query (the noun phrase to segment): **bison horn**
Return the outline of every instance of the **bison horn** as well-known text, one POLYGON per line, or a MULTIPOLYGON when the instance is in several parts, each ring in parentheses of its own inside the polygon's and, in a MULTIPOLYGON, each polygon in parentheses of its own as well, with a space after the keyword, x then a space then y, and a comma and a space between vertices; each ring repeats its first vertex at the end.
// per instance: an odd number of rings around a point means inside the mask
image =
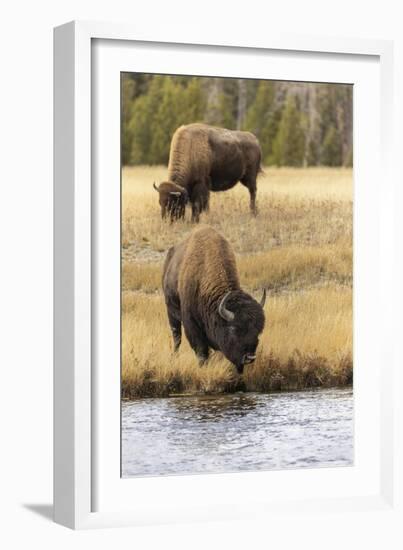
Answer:
POLYGON ((159 189, 156 185, 154 181, 153 185, 154 189, 158 192, 159 192, 159 189))
POLYGON ((218 312, 221 317, 228 322, 229 322, 233 321, 235 317, 234 313, 230 311, 225 307, 225 303, 231 292, 227 292, 222 299, 220 303, 218 308, 218 312))
POLYGON ((263 308, 265 304, 266 298, 266 289, 263 289, 263 292, 262 297, 260 303, 261 307, 263 308))
POLYGON ((179 191, 170 191, 170 195, 176 196, 180 196, 181 194, 181 192, 179 191))

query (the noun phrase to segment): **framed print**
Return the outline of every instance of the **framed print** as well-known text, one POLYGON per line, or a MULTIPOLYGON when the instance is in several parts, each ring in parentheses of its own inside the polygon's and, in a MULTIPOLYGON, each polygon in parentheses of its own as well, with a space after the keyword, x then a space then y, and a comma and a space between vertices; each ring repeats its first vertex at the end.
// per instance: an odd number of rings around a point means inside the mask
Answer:
POLYGON ((185 474, 353 465, 352 252, 353 84, 322 83, 129 73, 121 74, 121 422, 121 476, 185 474), (154 216, 156 202, 161 214, 154 216))
POLYGON ((388 258, 394 233, 388 221, 394 185, 391 154, 392 92, 392 46, 389 42, 277 36, 229 44, 210 38, 202 42, 186 37, 147 37, 126 26, 72 22, 55 30, 55 521, 74 528, 259 517, 285 507, 296 510, 310 502, 313 509, 385 509, 393 503, 393 416, 391 337, 388 299, 393 286, 388 258))

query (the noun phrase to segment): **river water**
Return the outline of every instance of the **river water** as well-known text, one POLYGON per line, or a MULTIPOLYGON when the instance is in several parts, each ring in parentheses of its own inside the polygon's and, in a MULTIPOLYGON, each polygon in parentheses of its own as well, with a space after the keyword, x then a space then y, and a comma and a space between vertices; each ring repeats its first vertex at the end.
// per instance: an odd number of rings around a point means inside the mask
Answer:
POLYGON ((351 388, 268 394, 242 393, 212 396, 141 399, 122 403, 122 477, 173 474, 214 473, 255 470, 334 466, 347 466, 353 464, 353 393, 351 388))

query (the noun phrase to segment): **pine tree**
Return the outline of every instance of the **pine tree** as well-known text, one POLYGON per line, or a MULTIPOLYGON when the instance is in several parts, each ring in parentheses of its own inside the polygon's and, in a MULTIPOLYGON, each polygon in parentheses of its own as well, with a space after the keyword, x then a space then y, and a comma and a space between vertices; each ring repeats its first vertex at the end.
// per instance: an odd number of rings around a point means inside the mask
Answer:
POLYGON ((236 130, 241 130, 243 125, 246 113, 247 97, 247 88, 245 79, 238 79, 237 102, 236 130))
POLYGON ((133 136, 129 126, 132 115, 133 107, 133 101, 135 85, 134 81, 125 74, 123 74, 121 81, 121 130, 122 134, 121 138, 122 142, 122 147, 121 152, 123 165, 129 164, 132 145, 133 136))
POLYGON ((290 165, 294 166, 327 164, 331 166, 352 164, 352 89, 351 85, 231 79, 125 73, 122 77, 121 85, 122 147, 122 164, 151 164, 167 162, 171 137, 177 127, 199 121, 231 129, 237 128, 253 132, 260 141, 264 164, 290 165))
POLYGON ((146 95, 142 95, 136 100, 133 106, 133 110, 129 126, 129 130, 131 134, 131 146, 129 160, 129 164, 143 164, 147 162, 147 157, 146 152, 149 145, 149 133, 147 123, 148 119, 147 110, 148 99, 146 95))
POLYGON ((319 148, 318 139, 319 133, 317 103, 317 84, 308 83, 310 84, 306 84, 306 114, 307 126, 305 144, 305 150, 304 165, 311 166, 317 165, 319 161, 319 148))
POLYGON ((191 122, 202 122, 204 113, 206 108, 206 99, 202 89, 201 80, 202 79, 194 77, 189 80, 183 94, 182 103, 180 107, 178 118, 178 126, 182 124, 188 124, 191 122))
POLYGON ((295 95, 289 94, 283 111, 279 126, 278 131, 273 144, 273 153, 272 157, 273 163, 279 166, 302 166, 304 161, 305 149, 305 139, 304 118, 302 114, 298 109, 295 95))
POLYGON ((262 157, 267 165, 272 154, 273 142, 277 131, 281 115, 281 110, 276 99, 276 86, 274 82, 268 81, 261 81, 259 83, 253 103, 249 107, 245 120, 244 129, 248 130, 255 134, 259 139, 262 151, 262 157))
POLYGON ((204 115, 204 122, 216 126, 232 129, 235 127, 235 121, 233 111, 233 98, 224 90, 225 79, 221 78, 209 78, 206 82, 206 107, 204 115))
POLYGON ((320 160, 321 164, 329 166, 340 166, 342 163, 342 146, 341 142, 340 135, 334 126, 330 126, 327 130, 325 136, 322 147, 320 160))
POLYGON ((169 157, 169 152, 171 139, 174 132, 179 125, 180 111, 182 107, 184 94, 184 89, 179 83, 175 83, 168 75, 161 83, 161 100, 155 112, 150 125, 152 134, 150 148, 150 157, 153 163, 163 164, 167 164, 169 157))
POLYGON ((151 80, 148 88, 148 92, 138 97, 135 102, 133 108, 133 112, 129 126, 132 133, 132 142, 130 160, 132 164, 153 164, 156 162, 151 154, 151 147, 153 136, 154 123, 154 118, 163 97, 162 76, 154 76, 151 80))

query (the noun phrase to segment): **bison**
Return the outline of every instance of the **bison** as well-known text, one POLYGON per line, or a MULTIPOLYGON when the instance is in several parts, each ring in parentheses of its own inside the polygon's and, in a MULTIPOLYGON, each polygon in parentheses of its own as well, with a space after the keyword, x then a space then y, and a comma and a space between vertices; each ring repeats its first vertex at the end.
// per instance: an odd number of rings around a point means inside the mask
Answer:
POLYGON ((168 181, 162 183, 158 188, 154 183, 154 188, 159 192, 162 218, 166 215, 166 211, 175 212, 171 219, 183 217, 185 212, 184 206, 178 210, 175 206, 180 199, 182 205, 189 200, 192 208, 192 221, 198 222, 201 212, 208 210, 210 192, 224 191, 230 189, 239 181, 250 191, 250 210, 256 215, 256 184, 257 176, 261 169, 261 149, 257 138, 250 132, 228 130, 200 123, 196 123, 179 127, 174 133, 171 143, 168 170, 168 181), (181 200, 179 195, 174 195, 172 191, 181 193, 181 200), (174 183, 175 189, 171 187, 174 183))
POLYGON ((263 308, 266 296, 265 289, 260 303, 241 289, 233 250, 227 240, 214 229, 207 225, 194 230, 184 241, 169 249, 164 265, 162 283, 169 323, 172 332, 175 352, 181 344, 182 324, 187 338, 201 365, 208 360, 209 348, 221 351, 235 366, 239 374, 243 374, 244 365, 255 361, 258 338, 264 327, 265 319, 263 308))

